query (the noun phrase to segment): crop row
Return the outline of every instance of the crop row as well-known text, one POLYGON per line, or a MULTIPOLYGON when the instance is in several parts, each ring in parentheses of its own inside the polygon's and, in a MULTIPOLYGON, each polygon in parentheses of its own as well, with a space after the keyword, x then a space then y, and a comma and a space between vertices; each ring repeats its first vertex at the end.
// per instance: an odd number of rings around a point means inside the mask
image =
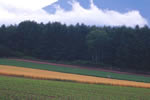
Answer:
POLYGON ((97 84, 104 84, 109 85, 124 86, 136 87, 145 88, 150 88, 150 83, 136 82, 121 80, 112 79, 96 77, 90 76, 80 75, 64 73, 49 71, 36 69, 26 68, 11 66, 4 66, 0 65, 0 74, 5 75, 15 76, 26 77, 37 79, 41 79, 48 80, 52 79, 53 80, 62 80, 78 82, 84 83, 97 84))
POLYGON ((15 66, 27 68, 39 69, 44 70, 53 71, 67 73, 77 74, 84 75, 92 76, 101 77, 107 78, 110 77, 114 79, 125 80, 140 82, 143 82, 150 83, 150 77, 141 76, 135 75, 121 74, 117 73, 107 72, 97 70, 93 70, 78 68, 65 67, 60 65, 58 66, 49 64, 45 64, 45 62, 35 63, 38 61, 23 61, 21 60, 17 61, 19 60, 5 59, 0 59, 0 65, 6 65, 15 66))

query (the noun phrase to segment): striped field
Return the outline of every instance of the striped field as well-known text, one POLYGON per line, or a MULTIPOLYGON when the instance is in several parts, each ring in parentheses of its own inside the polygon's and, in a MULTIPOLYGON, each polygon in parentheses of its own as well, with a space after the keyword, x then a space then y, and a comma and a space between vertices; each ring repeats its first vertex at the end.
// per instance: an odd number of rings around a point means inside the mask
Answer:
POLYGON ((10 59, 0 59, 0 65, 4 65, 15 66, 26 68, 38 69, 42 70, 53 71, 57 72, 68 73, 82 75, 101 77, 106 78, 111 77, 112 79, 125 80, 140 82, 150 83, 150 78, 148 75, 147 77, 140 75, 136 75, 122 74, 110 72, 105 72, 101 70, 97 70, 85 69, 74 67, 75 68, 70 67, 66 67, 59 65, 46 64, 48 63, 46 62, 41 62, 39 63, 38 61, 34 61, 30 60, 26 61, 19 59, 20 60, 10 59))
POLYGON ((4 75, 19 76, 33 78, 37 79, 54 80, 63 80, 79 82, 84 83, 101 84, 113 85, 120 86, 124 86, 137 87, 146 88, 150 88, 150 83, 137 82, 121 80, 113 79, 104 78, 89 76, 82 75, 72 74, 57 72, 43 70, 37 69, 26 68, 13 66, 8 66, 0 65, 0 74, 4 75))

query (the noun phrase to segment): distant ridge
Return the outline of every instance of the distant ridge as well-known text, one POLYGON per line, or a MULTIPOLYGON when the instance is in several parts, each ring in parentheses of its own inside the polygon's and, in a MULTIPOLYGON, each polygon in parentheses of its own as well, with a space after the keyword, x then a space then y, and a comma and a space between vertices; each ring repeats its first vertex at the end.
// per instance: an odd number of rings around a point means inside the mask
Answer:
MULTIPOLYGON (((66 11, 68 11, 72 10, 72 7, 71 2, 75 1, 73 0, 58 0, 58 1, 50 5, 43 8, 45 10, 49 13, 50 13, 54 14, 56 11, 58 6, 66 11)), ((90 0, 75 0, 76 2, 80 2, 79 3, 83 8, 88 9, 90 8, 90 0)))

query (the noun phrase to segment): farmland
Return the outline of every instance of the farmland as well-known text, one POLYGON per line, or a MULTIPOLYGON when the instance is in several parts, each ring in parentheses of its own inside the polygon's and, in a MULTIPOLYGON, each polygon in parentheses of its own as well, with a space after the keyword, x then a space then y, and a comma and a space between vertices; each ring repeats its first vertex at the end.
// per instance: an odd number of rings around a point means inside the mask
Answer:
POLYGON ((11 97, 11 100, 149 100, 150 96, 150 89, 139 88, 127 87, 114 86, 100 85, 86 84, 67 82, 58 81, 42 80, 37 80, 21 78, 11 77, 4 76, 0 76, 0 100, 10 100, 11 97))
POLYGON ((148 77, 141 76, 135 75, 119 74, 117 73, 107 72, 92 70, 68 67, 38 63, 29 62, 13 60, 9 59, 0 59, 0 100, 150 100, 150 88, 149 90, 150 84, 150 78, 148 77), (112 77, 108 78, 108 75, 112 77), (117 79, 122 79, 120 80, 117 79), (133 81, 138 81, 136 82, 133 81))
POLYGON ((149 83, 135 82, 130 81, 120 80, 105 78, 96 77, 81 75, 74 74, 70 74, 58 72, 49 71, 36 69, 26 68, 17 67, 13 66, 8 66, 0 65, 0 74, 4 75, 15 76, 27 77, 37 79, 56 80, 62 80, 78 82, 84 83, 101 84, 111 85, 122 86, 140 87, 145 88, 150 88, 150 84, 149 83))
POLYGON ((141 82, 145 82, 150 83, 150 77, 138 76, 134 75, 120 74, 110 72, 106 72, 93 70, 84 69, 67 67, 52 65, 44 64, 40 64, 29 62, 19 61, 7 59, 0 59, 0 65, 9 65, 23 67, 28 68, 39 69, 51 71, 62 72, 66 73, 70 73, 84 75, 92 76, 101 77, 107 78, 110 77, 114 79, 127 80, 141 82))

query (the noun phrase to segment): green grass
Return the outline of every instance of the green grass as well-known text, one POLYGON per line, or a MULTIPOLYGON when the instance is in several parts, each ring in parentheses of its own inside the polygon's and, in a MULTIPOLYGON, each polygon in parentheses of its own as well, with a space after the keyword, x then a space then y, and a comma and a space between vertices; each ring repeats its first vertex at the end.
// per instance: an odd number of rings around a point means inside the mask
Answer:
POLYGON ((150 89, 139 88, 127 87, 114 86, 100 85, 87 84, 68 82, 59 81, 41 80, 37 80, 22 78, 14 77, 0 76, 0 100, 150 100, 150 89))
POLYGON ((93 70, 84 69, 74 68, 64 67, 60 66, 56 66, 44 64, 39 64, 28 62, 20 61, 12 60, 4 59, 0 59, 0 65, 10 65, 29 68, 39 69, 53 71, 61 72, 70 73, 85 75, 100 77, 105 77, 107 78, 108 76, 112 76, 110 77, 114 79, 127 80, 141 82, 145 82, 150 83, 150 77, 139 76, 133 75, 119 74, 110 72, 106 72, 93 70))

